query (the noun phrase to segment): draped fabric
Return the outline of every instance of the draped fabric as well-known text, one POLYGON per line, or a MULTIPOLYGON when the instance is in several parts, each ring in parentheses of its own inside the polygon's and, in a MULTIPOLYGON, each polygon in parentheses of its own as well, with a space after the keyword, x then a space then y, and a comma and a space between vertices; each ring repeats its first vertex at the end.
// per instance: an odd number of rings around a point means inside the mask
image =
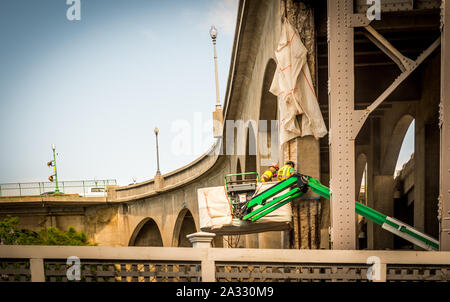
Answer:
POLYGON ((281 37, 276 50, 275 54, 277 61, 277 69, 269 91, 278 97, 279 108, 280 112, 280 145, 296 137, 300 137, 311 135, 318 139, 326 135, 327 131, 320 109, 312 83, 310 71, 307 62, 307 51, 294 27, 286 20, 282 26, 281 37), (300 115, 300 124, 297 120, 296 115, 300 115))

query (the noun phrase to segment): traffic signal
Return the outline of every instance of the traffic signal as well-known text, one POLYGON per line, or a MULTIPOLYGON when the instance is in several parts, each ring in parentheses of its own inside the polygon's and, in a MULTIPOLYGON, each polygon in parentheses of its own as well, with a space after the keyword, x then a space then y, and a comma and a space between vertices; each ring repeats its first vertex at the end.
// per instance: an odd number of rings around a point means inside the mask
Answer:
MULTIPOLYGON (((54 161, 53 160, 49 160, 51 161, 47 162, 47 165, 50 169, 52 166, 54 171, 55 169, 54 161)), ((51 182, 55 181, 54 180, 54 178, 55 174, 54 174, 50 176, 49 175, 48 180, 51 182)))

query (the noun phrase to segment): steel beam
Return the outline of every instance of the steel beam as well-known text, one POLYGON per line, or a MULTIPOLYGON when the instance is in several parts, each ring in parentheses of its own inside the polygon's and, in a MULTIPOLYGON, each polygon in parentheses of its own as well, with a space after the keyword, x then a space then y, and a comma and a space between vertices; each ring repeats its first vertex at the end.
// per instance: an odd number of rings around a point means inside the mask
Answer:
POLYGON ((440 187, 439 202, 440 238, 440 249, 444 251, 450 251, 450 84, 449 86, 450 78, 450 0, 442 0, 441 23, 441 37, 442 41, 441 46, 441 97, 440 120, 440 187))
POLYGON ((371 26, 367 25, 365 28, 367 31, 366 37, 371 41, 396 63, 399 67, 402 72, 412 69, 414 64, 414 61, 406 57, 399 51, 388 41, 371 26))
POLYGON ((353 111, 353 124, 352 135, 353 139, 355 139, 370 113, 374 111, 407 77, 430 55, 433 51, 437 49, 441 42, 440 36, 436 41, 429 46, 414 62, 413 60, 413 65, 408 69, 401 73, 383 93, 370 105, 366 109, 353 111))
POLYGON ((327 0, 327 6, 328 22, 327 26, 328 36, 329 95, 330 121, 329 143, 330 149, 331 223, 331 232, 332 248, 342 250, 352 250, 356 248, 354 199, 355 193, 355 180, 354 139, 352 135, 352 125, 354 102, 354 55, 353 0, 327 0))

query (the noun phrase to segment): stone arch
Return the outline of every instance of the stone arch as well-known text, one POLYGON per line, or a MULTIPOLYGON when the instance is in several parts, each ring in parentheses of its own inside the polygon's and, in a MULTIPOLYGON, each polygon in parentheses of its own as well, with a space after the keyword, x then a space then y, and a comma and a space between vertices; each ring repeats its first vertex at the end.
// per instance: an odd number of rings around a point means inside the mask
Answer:
POLYGON ((172 247, 192 247, 192 245, 186 237, 188 235, 197 232, 197 229, 194 218, 191 211, 187 208, 183 208, 178 215, 177 220, 176 218, 175 226, 173 234, 172 247))
POLYGON ((163 242, 162 237, 159 226, 154 219, 148 217, 144 219, 138 224, 133 233, 131 237, 129 242, 129 246, 158 246, 163 247, 163 242))
POLYGON ((397 162, 404 138, 409 127, 414 118, 411 114, 404 114, 397 122, 394 128, 390 139, 386 149, 384 153, 381 169, 382 175, 393 175, 395 171, 395 167, 397 162))
POLYGON ((277 128, 273 129, 272 128, 273 121, 278 121, 278 104, 277 97, 269 91, 277 66, 275 60, 271 58, 266 65, 262 86, 260 105, 258 129, 258 161, 257 161, 259 172, 266 169, 274 161, 278 161, 279 157, 278 136, 278 124, 274 125, 277 128), (273 144, 276 142, 275 147, 273 144))

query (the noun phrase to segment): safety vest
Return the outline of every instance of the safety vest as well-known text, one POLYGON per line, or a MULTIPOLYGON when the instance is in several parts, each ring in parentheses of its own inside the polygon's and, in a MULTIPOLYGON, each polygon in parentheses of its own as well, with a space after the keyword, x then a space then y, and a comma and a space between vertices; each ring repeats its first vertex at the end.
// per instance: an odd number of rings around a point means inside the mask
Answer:
POLYGON ((278 179, 280 180, 284 180, 288 178, 293 174, 295 173, 294 169, 289 165, 284 165, 278 172, 278 179))
POLYGON ((261 179, 262 182, 271 181, 273 176, 273 174, 271 170, 269 169, 270 170, 265 171, 262 176, 261 179), (265 175, 266 177, 264 177, 265 175), (267 178, 267 181, 266 179, 267 178))

